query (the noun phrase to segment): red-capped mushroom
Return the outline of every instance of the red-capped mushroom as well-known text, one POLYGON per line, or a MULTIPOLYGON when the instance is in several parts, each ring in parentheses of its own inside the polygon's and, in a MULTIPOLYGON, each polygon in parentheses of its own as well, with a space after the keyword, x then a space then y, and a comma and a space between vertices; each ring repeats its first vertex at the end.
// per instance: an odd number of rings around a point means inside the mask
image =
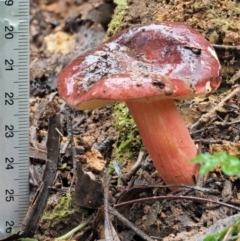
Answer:
POLYGON ((188 130, 175 105, 174 99, 186 99, 215 90, 221 82, 220 71, 221 67, 215 52, 210 43, 195 30, 181 23, 164 22, 155 24, 135 26, 119 33, 101 45, 81 55, 71 62, 60 74, 58 78, 58 88, 60 96, 72 107, 76 109, 92 109, 97 108, 120 101, 125 101, 136 123, 145 146, 153 160, 154 164, 160 175, 167 184, 194 184, 193 177, 197 170, 197 166, 188 162, 197 154, 197 150, 189 134, 188 130))

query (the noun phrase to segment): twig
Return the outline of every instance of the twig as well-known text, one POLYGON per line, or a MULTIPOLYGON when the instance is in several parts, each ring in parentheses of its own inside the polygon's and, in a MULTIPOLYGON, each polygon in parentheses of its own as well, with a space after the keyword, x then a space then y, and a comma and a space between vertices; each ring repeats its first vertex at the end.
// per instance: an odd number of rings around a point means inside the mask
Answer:
POLYGON ((67 145, 70 144, 71 144, 72 152, 73 167, 73 171, 76 172, 77 168, 76 151, 76 150, 73 138, 72 120, 72 115, 71 117, 72 109, 68 106, 66 104, 65 109, 65 111, 67 119, 67 130, 68 134, 67 139, 67 145))
POLYGON ((215 49, 224 50, 239 51, 240 51, 240 46, 238 46, 224 45, 212 44, 212 45, 215 49))
POLYGON ((166 185, 149 185, 150 188, 161 188, 178 187, 185 188, 194 190, 204 192, 202 193, 206 193, 216 195, 220 193, 218 190, 208 189, 210 188, 205 188, 200 186, 194 185, 194 186, 182 184, 170 184, 166 185))
POLYGON ((176 199, 187 200, 197 201, 204 202, 208 202, 224 206, 230 208, 232 208, 238 211, 240 211, 240 208, 236 207, 236 206, 218 201, 213 200, 204 198, 197 197, 191 196, 178 196, 166 195, 164 196, 156 196, 144 198, 137 199, 120 203, 119 204, 115 204, 114 207, 119 207, 136 203, 140 203, 149 201, 164 200, 172 200, 176 199))
POLYGON ((139 169, 141 166, 141 162, 142 164, 143 158, 145 153, 142 151, 140 151, 136 162, 135 163, 129 171, 125 176, 125 178, 124 176, 125 180, 128 180, 126 181, 130 180, 133 175, 135 175, 135 174, 139 169))
POLYGON ((47 161, 47 151, 43 149, 33 147, 29 147, 29 157, 34 159, 38 159, 43 161, 47 161))
POLYGON ((210 130, 215 128, 215 126, 209 126, 198 130, 190 131, 190 135, 196 134, 200 132, 200 133, 205 131, 206 130, 210 130))
POLYGON ((194 124, 193 124, 191 128, 192 130, 197 128, 198 127, 202 124, 208 122, 211 118, 211 117, 215 116, 217 110, 218 110, 222 107, 224 106, 225 102, 231 98, 235 95, 237 95, 240 91, 240 87, 238 87, 232 91, 231 92, 231 93, 226 96, 223 100, 210 111, 207 113, 201 116, 201 118, 194 124))
POLYGON ((229 81, 230 84, 236 84, 234 83, 240 79, 240 68, 231 78, 229 81))
POLYGON ((50 191, 48 187, 53 185, 55 178, 57 170, 59 150, 60 143, 59 140, 59 135, 56 131, 56 128, 60 128, 60 120, 59 115, 54 115, 56 116, 51 117, 49 121, 48 137, 47 144, 47 160, 41 184, 36 192, 31 204, 25 217, 22 223, 21 229, 19 235, 23 237, 27 236, 32 237, 34 234, 41 216, 43 212, 48 199, 49 193, 50 191))
MULTIPOLYGON (((225 126, 229 123, 224 121, 226 120, 222 119, 219 115, 216 115, 217 118, 223 122, 215 121, 216 126, 217 125, 225 126)), ((233 126, 231 127, 237 130, 240 131, 240 129, 237 127, 231 124, 229 124, 233 126)), ((233 124, 235 124, 234 122, 233 124)))
MULTIPOLYGON (((193 186, 181 184, 176 184, 162 185, 158 185, 154 184, 156 185, 140 186, 135 186, 131 188, 131 189, 121 193, 119 196, 118 203, 122 203, 124 201, 130 200, 134 193, 135 196, 147 190, 152 189, 156 189, 163 188, 165 189, 169 187, 178 187, 193 190, 197 191, 214 195, 219 195, 220 193, 220 191, 215 189, 206 188, 199 186, 193 186)), ((178 192, 182 192, 182 189, 175 191, 174 194, 179 196, 183 196, 183 194, 178 192)), ((201 184, 201 182, 199 182, 199 177, 197 181, 201 184)), ((187 194, 184 194, 184 196, 187 196, 187 194)), ((184 191, 186 191, 185 189, 184 191)))
POLYGON ((104 227, 105 237, 105 241, 119 240, 120 241, 119 237, 118 237, 116 232, 109 218, 109 211, 108 213, 109 207, 109 179, 106 174, 105 176, 104 183, 104 227))
POLYGON ((108 205, 109 193, 109 181, 107 176, 105 174, 104 179, 104 225, 105 239, 107 239, 111 236, 110 235, 112 236, 111 230, 109 217, 108 213, 108 209, 109 203, 108 205))
MULTIPOLYGON (((60 151, 61 154, 65 154, 68 147, 72 140, 68 138, 64 145, 60 151)), ((57 129, 56 130, 62 138, 64 138, 63 134, 57 129)))
POLYGON ((235 120, 237 121, 227 122, 215 122, 215 125, 223 126, 236 124, 240 123, 240 120, 235 120))
POLYGON ((196 143, 200 143, 199 142, 206 144, 219 144, 223 143, 223 140, 208 140, 204 139, 206 140, 202 139, 198 139, 193 141, 196 143))
POLYGON ((210 189, 211 188, 206 188, 199 186, 195 185, 197 186, 191 186, 183 184, 177 184, 179 185, 174 185, 176 186, 184 188, 193 189, 191 190, 199 191, 205 193, 216 195, 220 193, 218 190, 210 189))
POLYGON ((61 154, 65 154, 67 149, 71 142, 71 141, 72 140, 68 139, 67 140, 62 148, 60 152, 61 154))
POLYGON ((117 162, 117 161, 114 160, 113 162, 113 166, 116 173, 124 185, 127 185, 127 183, 131 178, 139 169, 141 165, 142 160, 144 155, 144 152, 140 151, 136 162, 135 163, 126 175, 124 177, 119 166, 117 162))
POLYGON ((134 225, 133 223, 132 223, 122 215, 115 209, 111 207, 109 207, 109 212, 119 219, 119 220, 123 222, 124 224, 125 225, 131 229, 140 237, 144 240, 147 241, 155 241, 147 235, 142 231, 135 226, 134 225))
POLYGON ((38 111, 36 112, 35 113, 32 119, 32 125, 36 127, 38 127, 38 122, 41 117, 46 109, 46 107, 47 107, 49 103, 51 103, 54 98, 57 94, 58 93, 57 91, 52 93, 44 100, 46 101, 41 102, 39 105, 38 111))
POLYGON ((113 166, 115 171, 117 175, 120 179, 123 184, 126 185, 127 185, 127 182, 123 176, 122 171, 121 173, 121 168, 120 168, 118 163, 115 159, 113 162, 113 166))
POLYGON ((79 127, 83 122, 86 118, 87 117, 83 114, 79 119, 72 127, 73 130, 79 127))

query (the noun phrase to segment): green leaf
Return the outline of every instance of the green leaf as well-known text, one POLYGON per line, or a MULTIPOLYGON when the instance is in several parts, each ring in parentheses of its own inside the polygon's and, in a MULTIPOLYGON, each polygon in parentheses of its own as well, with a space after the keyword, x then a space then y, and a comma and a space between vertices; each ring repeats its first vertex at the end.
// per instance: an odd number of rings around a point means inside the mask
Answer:
POLYGON ((203 175, 209 172, 218 166, 221 166, 223 173, 229 176, 234 175, 238 175, 236 176, 240 177, 240 161, 237 157, 230 155, 225 152, 219 152, 212 155, 208 153, 206 153, 200 154, 194 158, 193 158, 192 162, 201 164, 201 167, 199 172, 203 175))
POLYGON ((230 175, 235 175, 240 176, 240 162, 238 158, 234 156, 230 156, 227 161, 223 164, 222 169, 223 172, 227 175, 232 176, 230 175))
POLYGON ((67 167, 67 163, 63 163, 60 168, 62 170, 66 168, 67 167))

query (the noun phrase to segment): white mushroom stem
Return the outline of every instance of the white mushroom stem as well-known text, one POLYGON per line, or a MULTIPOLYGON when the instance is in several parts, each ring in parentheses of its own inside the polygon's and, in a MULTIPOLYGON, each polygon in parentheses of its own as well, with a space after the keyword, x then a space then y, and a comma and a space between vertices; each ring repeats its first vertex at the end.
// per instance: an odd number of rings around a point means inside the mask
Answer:
POLYGON ((194 184, 194 178, 193 178, 197 171, 197 165, 190 163, 190 160, 197 155, 197 149, 189 134, 188 130, 185 123, 177 109, 174 100, 170 99, 165 100, 149 101, 144 100, 126 101, 127 105, 134 119, 140 133, 143 143, 152 159, 159 174, 166 184, 194 184))

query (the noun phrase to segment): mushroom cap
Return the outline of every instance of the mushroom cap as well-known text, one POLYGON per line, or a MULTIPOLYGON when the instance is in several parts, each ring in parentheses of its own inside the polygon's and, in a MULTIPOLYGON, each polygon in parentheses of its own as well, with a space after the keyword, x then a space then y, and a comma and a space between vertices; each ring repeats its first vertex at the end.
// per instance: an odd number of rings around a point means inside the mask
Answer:
POLYGON ((91 109, 98 108, 119 101, 142 100, 170 98, 177 99, 182 99, 191 98, 196 95, 207 93, 214 90, 220 85, 221 79, 221 67, 214 49, 211 45, 200 33, 188 26, 181 23, 169 22, 163 22, 146 25, 138 25, 124 30, 97 47, 84 53, 72 61, 60 74, 58 78, 58 88, 61 98, 67 102, 67 104, 76 109, 91 109))

